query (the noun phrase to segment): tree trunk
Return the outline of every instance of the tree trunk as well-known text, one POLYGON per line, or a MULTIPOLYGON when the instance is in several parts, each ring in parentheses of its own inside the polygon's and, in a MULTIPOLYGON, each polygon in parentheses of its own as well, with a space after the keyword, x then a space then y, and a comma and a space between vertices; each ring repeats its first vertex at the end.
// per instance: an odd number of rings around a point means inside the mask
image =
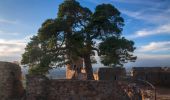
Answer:
POLYGON ((87 54, 85 55, 84 56, 85 69, 87 74, 87 80, 94 80, 93 71, 90 58, 90 54, 87 54))

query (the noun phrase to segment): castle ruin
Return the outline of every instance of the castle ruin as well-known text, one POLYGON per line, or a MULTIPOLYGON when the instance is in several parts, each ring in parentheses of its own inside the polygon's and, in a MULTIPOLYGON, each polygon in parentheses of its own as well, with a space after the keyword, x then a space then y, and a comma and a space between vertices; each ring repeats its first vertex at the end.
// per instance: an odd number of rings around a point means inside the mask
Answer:
POLYGON ((23 89, 21 79, 21 69, 17 64, 5 62, 0 62, 0 100, 18 100, 21 96, 22 98, 23 93, 23 89))
POLYGON ((169 86, 170 82, 170 68, 166 67, 133 67, 132 70, 131 74, 134 79, 138 79, 145 80, 153 84, 153 85, 168 86, 169 86))

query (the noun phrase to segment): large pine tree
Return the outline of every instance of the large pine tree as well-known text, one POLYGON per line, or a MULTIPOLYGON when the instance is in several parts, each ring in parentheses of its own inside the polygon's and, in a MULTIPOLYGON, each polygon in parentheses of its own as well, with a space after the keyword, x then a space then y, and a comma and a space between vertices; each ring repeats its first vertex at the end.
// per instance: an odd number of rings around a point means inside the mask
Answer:
POLYGON ((98 55, 101 56, 101 62, 106 65, 121 65, 126 62, 133 61, 137 58, 132 54, 135 49, 134 46, 134 42, 121 37, 122 31, 124 25, 124 21, 119 12, 113 5, 109 4, 102 4, 97 6, 94 12, 92 12, 87 8, 80 5, 77 1, 73 0, 66 0, 61 4, 60 4, 57 16, 55 19, 49 19, 44 22, 41 27, 38 31, 37 35, 32 38, 25 49, 25 53, 23 55, 22 64, 28 64, 31 68, 30 72, 37 74, 46 74, 50 68, 53 68, 54 66, 58 67, 62 66, 66 64, 71 64, 78 60, 82 57, 84 59, 85 67, 87 74, 87 79, 94 79, 93 76, 92 61, 91 57, 95 55, 94 51, 97 51, 98 55))

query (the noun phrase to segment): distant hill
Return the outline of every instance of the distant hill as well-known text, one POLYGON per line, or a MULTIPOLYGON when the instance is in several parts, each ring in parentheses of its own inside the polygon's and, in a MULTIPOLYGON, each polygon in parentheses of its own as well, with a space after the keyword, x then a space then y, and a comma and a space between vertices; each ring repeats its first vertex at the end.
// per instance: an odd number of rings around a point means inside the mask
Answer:
MULTIPOLYGON (((48 75, 47 76, 47 77, 55 79, 65 79, 66 75, 65 76, 66 71, 64 70, 67 69, 63 67, 61 68, 55 68, 50 70, 48 75)), ((28 74, 28 66, 21 66, 21 70, 23 75, 24 76, 28 74)))
MULTIPOLYGON (((50 70, 48 75, 46 76, 53 79, 65 79, 66 77, 66 68, 64 67, 60 67, 62 68, 54 68, 50 70)), ((28 75, 28 66, 21 66, 23 76, 24 74, 24 77, 27 73, 28 75)), ((93 72, 97 72, 100 67, 99 68, 97 64, 93 64, 93 72)), ((101 65, 101 67, 102 67, 102 66, 101 65)), ((130 70, 130 69, 129 68, 129 70, 130 70)))

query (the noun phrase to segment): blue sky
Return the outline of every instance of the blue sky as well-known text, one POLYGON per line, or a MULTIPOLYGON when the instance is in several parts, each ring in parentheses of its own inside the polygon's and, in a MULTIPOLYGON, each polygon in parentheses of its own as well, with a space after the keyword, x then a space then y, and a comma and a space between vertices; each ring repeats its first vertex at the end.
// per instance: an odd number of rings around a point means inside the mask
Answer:
MULTIPOLYGON (((137 48, 134 54, 138 56, 137 62, 133 63, 126 64, 126 66, 170 66, 170 5, 170 0, 78 0, 81 5, 90 8, 93 12, 96 5, 103 3, 110 3, 120 10, 125 21, 125 26, 123 32, 123 36, 134 41, 137 48)), ((54 18, 57 16, 57 12, 58 6, 64 0, 0 0, 0 61, 12 61, 21 59, 21 55, 24 51, 24 48, 30 37, 37 33, 38 28, 40 27, 43 21, 49 18, 54 18)))

